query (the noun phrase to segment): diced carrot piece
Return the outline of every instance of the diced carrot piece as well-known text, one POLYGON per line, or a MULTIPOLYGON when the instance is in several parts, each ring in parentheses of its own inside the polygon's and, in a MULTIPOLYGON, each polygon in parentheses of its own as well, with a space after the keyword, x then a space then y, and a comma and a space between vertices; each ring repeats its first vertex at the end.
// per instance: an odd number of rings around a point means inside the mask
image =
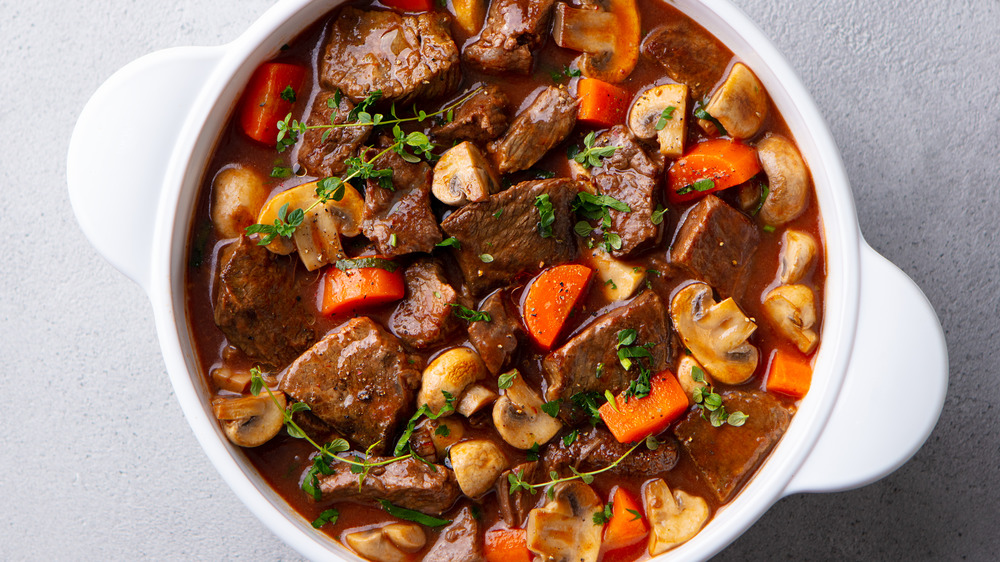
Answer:
POLYGON ((604 550, 614 550, 634 544, 644 538, 648 533, 648 527, 644 518, 641 506, 629 492, 619 486, 612 494, 612 517, 605 527, 604 531, 603 546, 604 550))
POLYGON ((766 384, 767 391, 784 394, 797 399, 803 398, 809 390, 811 383, 812 369, 809 363, 809 358, 795 351, 776 350, 772 358, 766 384))
POLYGON ((531 562, 532 557, 526 543, 526 531, 522 529, 498 529, 486 532, 484 544, 484 555, 487 562, 531 562))
POLYGON ((431 0, 380 0, 385 6, 406 12, 423 12, 432 10, 432 4, 431 0))
POLYGON ((292 109, 294 100, 303 94, 300 89, 306 73, 305 68, 292 64, 271 62, 263 64, 253 74, 242 99, 240 113, 240 121, 243 131, 252 139, 270 146, 276 146, 278 132, 277 123, 285 118, 292 109))
POLYGON ((609 401, 599 408, 601 418, 618 441, 622 443, 634 442, 660 432, 688 409, 690 400, 671 371, 663 371, 653 376, 649 395, 643 398, 633 397, 626 402, 624 391, 616 397, 617 407, 609 401))
POLYGON ((709 193, 738 185, 749 180, 761 171, 755 149, 739 142, 726 139, 711 139, 697 144, 686 154, 671 165, 668 171, 667 199, 672 204, 681 203, 699 198, 709 193))
POLYGON ((553 267, 544 271, 529 285, 524 302, 523 318, 529 333, 537 344, 546 350, 550 349, 557 339, 574 306, 584 295, 592 278, 593 270, 585 266, 574 264, 553 267))
POLYGON ((322 313, 327 315, 351 311, 357 308, 378 306, 403 298, 405 294, 405 286, 402 272, 398 270, 390 272, 385 269, 375 267, 354 269, 344 271, 334 267, 328 267, 324 275, 324 289, 321 309, 322 313))
POLYGON ((578 112, 578 121, 593 127, 609 127, 619 124, 624 123, 626 116, 631 96, 626 90, 600 80, 589 78, 581 78, 577 83, 577 96, 580 101, 578 112))

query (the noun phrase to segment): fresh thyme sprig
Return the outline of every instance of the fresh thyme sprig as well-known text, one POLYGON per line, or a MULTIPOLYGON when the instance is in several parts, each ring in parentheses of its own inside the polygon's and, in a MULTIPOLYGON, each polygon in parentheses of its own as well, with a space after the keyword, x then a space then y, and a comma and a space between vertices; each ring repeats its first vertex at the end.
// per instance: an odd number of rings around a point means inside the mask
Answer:
POLYGON ((560 483, 580 479, 586 484, 592 484, 596 475, 610 470, 616 467, 643 442, 639 442, 634 445, 620 457, 607 466, 593 471, 585 472, 580 472, 573 466, 569 468, 574 475, 560 478, 558 473, 554 470, 549 473, 550 480, 539 484, 533 484, 524 480, 524 469, 517 471, 511 471, 508 475, 509 493, 513 494, 521 489, 536 495, 539 489, 545 489, 546 495, 551 500, 554 496, 554 486, 560 483))

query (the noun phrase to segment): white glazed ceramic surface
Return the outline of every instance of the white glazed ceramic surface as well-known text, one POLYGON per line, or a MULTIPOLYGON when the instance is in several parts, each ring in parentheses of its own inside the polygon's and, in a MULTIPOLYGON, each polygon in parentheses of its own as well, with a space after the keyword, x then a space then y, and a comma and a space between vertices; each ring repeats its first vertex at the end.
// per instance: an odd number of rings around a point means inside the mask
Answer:
MULTIPOLYGON (((938 420, 947 384, 947 359, 943 333, 931 306, 910 279, 866 245, 859 233, 850 188, 835 144, 811 98, 781 55, 746 16, 726 0, 677 0, 674 4, 713 33, 758 75, 785 119, 813 175, 824 224, 828 272, 821 346, 817 353, 812 387, 782 440, 752 480, 694 539, 657 559, 692 560, 709 557, 728 545, 780 498, 791 493, 845 490, 875 481, 901 466, 922 444, 938 420), (925 417, 899 424, 878 400, 887 393, 925 417)), ((210 411, 210 397, 193 352, 184 303, 184 268, 187 236, 198 189, 217 138, 252 71, 298 33, 340 3, 336 1, 285 0, 277 3, 232 44, 210 48, 178 48, 153 53, 126 66, 99 88, 82 113, 70 143, 67 166, 71 202, 83 230, 101 254, 145 289, 151 299, 164 358, 180 404, 206 454, 241 500, 277 535, 309 559, 359 560, 356 556, 315 530, 263 481, 238 449, 229 444, 210 411), (100 170, 110 152, 123 169, 111 179, 100 170)))

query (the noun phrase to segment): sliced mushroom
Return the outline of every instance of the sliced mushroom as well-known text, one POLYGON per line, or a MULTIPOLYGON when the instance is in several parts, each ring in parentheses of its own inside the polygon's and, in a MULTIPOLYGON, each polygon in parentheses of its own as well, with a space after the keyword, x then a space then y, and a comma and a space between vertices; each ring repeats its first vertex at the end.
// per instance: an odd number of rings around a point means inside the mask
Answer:
POLYGON ((507 443, 517 448, 525 450, 529 449, 535 444, 543 445, 554 437, 562 427, 562 423, 541 410, 543 402, 538 393, 528 387, 521 374, 517 373, 510 387, 505 390, 503 396, 495 402, 492 414, 494 424, 498 432, 507 443))
POLYGON ((547 562, 596 562, 600 549, 603 525, 594 524, 593 515, 603 509, 603 504, 591 487, 579 481, 559 483, 555 486, 553 499, 543 507, 533 509, 529 512, 526 528, 527 547, 547 562))
POLYGON ((673 548, 695 536, 709 518, 709 508, 705 500, 698 496, 692 496, 681 490, 672 491, 662 478, 647 483, 644 490, 644 506, 651 528, 648 549, 650 555, 655 556, 673 548))
POLYGON ((251 376, 249 371, 241 370, 237 371, 227 367, 219 367, 211 371, 211 377, 216 386, 220 389, 240 394, 242 394, 248 390, 251 382, 251 376))
POLYGON ((464 205, 470 202, 484 201, 493 193, 499 191, 499 182, 490 164, 475 144, 469 141, 464 141, 445 152, 434 166, 432 191, 436 198, 443 203, 454 206, 464 205))
POLYGON ((585 53, 579 58, 579 66, 584 76, 612 83, 621 82, 629 76, 637 63, 640 34, 639 17, 635 0, 601 0, 587 2, 584 8, 575 8, 563 3, 557 3, 552 31, 555 41, 558 46, 585 53))
POLYGON ((677 379, 685 393, 694 401, 695 395, 703 388, 707 387, 710 382, 708 374, 704 372, 704 369, 692 356, 684 355, 678 363, 677 372, 677 379), (700 369, 703 380, 700 382, 695 380, 694 371, 695 368, 700 369))
POLYGON ((683 153, 686 134, 686 119, 688 88, 685 84, 671 84, 657 86, 647 90, 635 98, 629 112, 628 125, 635 136, 645 139, 657 138, 662 155, 672 158, 679 158, 683 153))
POLYGON ((222 422, 223 430, 232 443, 242 447, 255 447, 266 443, 280 431, 283 425, 283 412, 286 404, 284 392, 275 391, 274 396, 278 403, 273 400, 270 394, 264 393, 259 396, 243 396, 235 398, 217 397, 212 402, 214 415, 222 422))
MULTIPOLYGON (((736 63, 723 83, 710 99, 704 110, 721 123, 732 138, 745 139, 754 136, 760 128, 768 113, 768 98, 764 87, 750 69, 741 63, 736 63)), ((699 120, 699 124, 708 132, 715 132, 715 126, 707 120, 699 120)))
POLYGON ((644 268, 638 268, 614 258, 601 247, 596 247, 588 251, 590 255, 586 258, 586 264, 594 269, 596 274, 595 282, 607 300, 616 301, 627 299, 640 287, 645 278, 646 272, 644 268))
POLYGON ((499 395, 490 389, 480 384, 471 384, 465 391, 456 409, 459 413, 467 418, 484 408, 494 403, 499 395))
POLYGON ((420 525, 413 523, 393 523, 382 527, 346 534, 345 541, 349 547, 367 559, 379 562, 405 562, 412 558, 408 555, 418 551, 426 545, 426 535, 420 525))
POLYGON ((450 450, 451 463, 460 488, 465 495, 472 498, 478 497, 491 489, 502 472, 508 468, 509 464, 507 458, 499 447, 491 441, 484 439, 475 439, 460 442, 452 446, 450 450))
POLYGON ((802 353, 810 354, 818 342, 818 336, 813 329, 817 319, 814 292, 806 285, 794 284, 792 285, 782 285, 774 289, 767 294, 763 304, 765 313, 783 335, 791 341, 802 353))
POLYGON ((212 188, 211 219, 219 238, 238 238, 248 226, 252 225, 265 202, 268 194, 263 178, 253 170, 237 165, 223 168, 214 178, 212 188))
POLYGON ((713 297, 711 287, 704 283, 698 282, 687 286, 676 293, 672 300, 670 314, 675 327, 685 345, 713 378, 727 384, 739 384, 751 378, 758 363, 758 350, 747 341, 756 329, 756 324, 741 311, 731 297, 717 304, 713 297))
POLYGON ((796 230, 787 230, 783 236, 780 258, 779 277, 782 284, 793 284, 801 281, 811 267, 818 252, 818 245, 815 239, 808 233, 796 230))
POLYGON ((768 224, 778 226, 797 218, 806 208, 809 185, 809 175, 804 162, 794 144, 781 135, 770 135, 758 143, 757 148, 758 158, 762 168, 768 177, 769 193, 760 210, 760 217, 768 224))
POLYGON ((487 376, 488 372, 482 360, 474 350, 466 347, 456 347, 446 351, 434 359, 423 372, 420 390, 418 396, 418 404, 425 404, 436 414, 444 407, 448 400, 444 393, 446 392, 455 399, 459 399, 464 391, 470 384, 487 376))

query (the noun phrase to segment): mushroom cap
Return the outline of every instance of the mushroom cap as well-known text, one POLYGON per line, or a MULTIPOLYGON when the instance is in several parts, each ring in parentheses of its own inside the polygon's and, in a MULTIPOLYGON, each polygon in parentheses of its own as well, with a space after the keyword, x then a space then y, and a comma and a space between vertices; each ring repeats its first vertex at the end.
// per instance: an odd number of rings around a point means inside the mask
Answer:
POLYGON ((464 141, 444 152, 433 168, 432 192, 437 199, 448 205, 459 206, 488 199, 490 194, 499 191, 499 182, 489 162, 472 141, 464 141))
POLYGON ((494 443, 486 439, 475 439, 460 442, 452 446, 450 450, 451 464, 460 488, 466 496, 474 498, 483 494, 492 489, 501 473, 506 470, 509 464, 506 457, 500 448, 494 443))
POLYGON ((263 178, 255 170, 239 165, 230 165, 218 172, 213 179, 210 214, 213 225, 220 238, 235 238, 240 236, 248 226, 252 225, 265 202, 268 194, 263 178))
POLYGON ((811 353, 818 342, 818 334, 812 329, 817 320, 815 300, 813 291, 807 286, 799 284, 782 285, 770 291, 765 297, 763 304, 764 310, 769 319, 774 323, 780 333, 792 342, 802 353, 807 354, 811 353))
POLYGON ((675 327, 685 345, 712 378, 727 384, 739 384, 750 378, 756 369, 759 356, 758 350, 747 341, 756 329, 756 324, 741 311, 731 297, 716 304, 710 287, 700 281, 689 285, 678 291, 672 299, 670 314, 675 327))
POLYGON ((664 110, 673 105, 679 113, 682 109, 678 107, 678 98, 684 99, 687 95, 687 86, 682 84, 666 84, 652 87, 640 93, 633 101, 628 114, 628 127, 636 137, 644 139, 651 139, 657 136, 657 131, 655 127, 664 110))
POLYGON ((811 267, 818 252, 818 245, 815 239, 809 234, 803 231, 789 229, 783 234, 779 270, 779 278, 782 284, 793 284, 801 281, 811 267))
POLYGON ((213 411, 222 424, 223 431, 233 444, 243 447, 255 447, 266 443, 280 431, 283 425, 283 413, 286 403, 284 393, 275 391, 274 398, 278 401, 277 405, 268 393, 259 396, 219 397, 212 401, 213 411))
POLYGON ((527 547, 547 562, 596 562, 600 551, 603 526, 594 524, 593 515, 603 509, 603 504, 592 488, 580 481, 571 481, 555 485, 553 499, 543 507, 532 509, 529 513, 526 528, 527 547))
POLYGON ((584 8, 575 8, 563 3, 557 3, 552 32, 558 46, 584 52, 579 59, 579 67, 584 76, 612 83, 622 82, 630 75, 638 60, 640 36, 640 22, 635 0, 597 0, 588 2, 589 6, 584 8))
POLYGON ((503 439, 510 445, 523 450, 529 449, 536 443, 541 445, 551 440, 562 427, 562 422, 540 410, 543 403, 539 395, 527 386, 519 372, 515 377, 512 384, 494 404, 492 416, 495 427, 503 439))
MULTIPOLYGON (((705 109, 711 116, 718 120, 733 138, 744 139, 754 136, 760 128, 768 112, 768 97, 765 89, 759 80, 748 67, 741 63, 736 63, 723 83, 713 95, 705 109)), ((714 129, 707 121, 700 121, 702 127, 714 129)))
POLYGON ((419 551, 426 543, 426 535, 420 525, 413 523, 400 523, 391 524, 376 528, 347 534, 344 538, 348 546, 367 559, 379 562, 406 562, 412 558, 408 555, 419 551))
POLYGON ((475 351, 467 347, 455 347, 444 352, 434 359, 423 371, 420 390, 417 399, 420 405, 426 404, 435 415, 444 407, 447 402, 444 391, 458 400, 469 385, 487 376, 488 372, 484 363, 475 351))
POLYGON ((690 495, 681 490, 672 491, 663 479, 657 479, 646 484, 643 494, 646 514, 651 526, 648 548, 650 556, 655 556, 673 548, 695 536, 708 519, 709 509, 705 499, 690 495))
POLYGON ((778 226, 797 218, 806 209, 809 186, 809 175, 805 164, 794 144, 781 135, 769 135, 757 144, 758 159, 768 178, 769 193, 760 210, 760 217, 768 224, 778 226))

